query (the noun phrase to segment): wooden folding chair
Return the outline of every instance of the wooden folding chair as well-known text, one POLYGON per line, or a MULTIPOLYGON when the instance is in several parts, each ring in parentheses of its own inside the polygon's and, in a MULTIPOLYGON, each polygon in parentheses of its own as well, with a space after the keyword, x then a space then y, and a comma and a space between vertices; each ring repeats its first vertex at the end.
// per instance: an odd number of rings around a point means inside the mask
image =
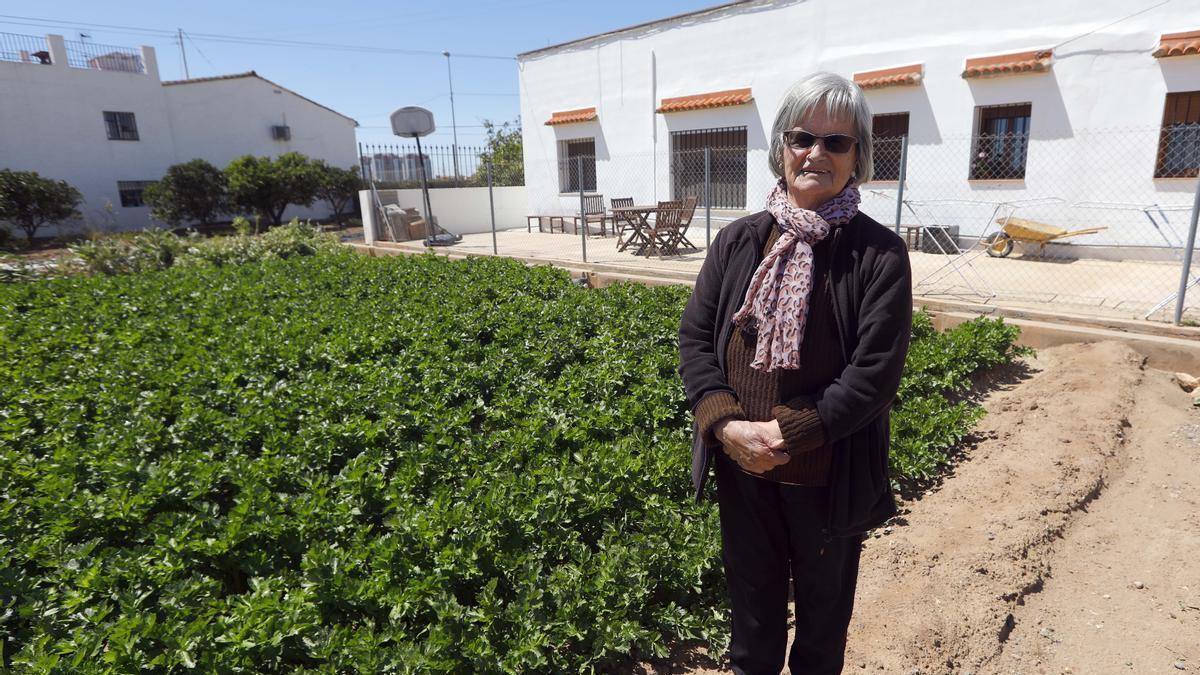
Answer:
MULTIPOLYGON (((636 232, 629 220, 629 215, 619 215, 615 212, 610 211, 613 225, 613 230, 618 239, 617 244, 619 251, 624 249, 629 243, 624 241, 625 235, 631 231, 636 232)), ((612 209, 634 206, 634 200, 631 196, 627 198, 611 198, 610 203, 612 209)))
POLYGON ((682 215, 682 202, 677 200, 659 201, 656 218, 649 235, 650 240, 646 254, 648 256, 655 252, 661 257, 668 254, 673 254, 673 243, 682 215))
POLYGON ((689 196, 683 202, 681 210, 681 219, 676 229, 672 247, 676 252, 681 245, 686 245, 687 249, 698 250, 697 246, 688 240, 686 236, 687 230, 694 216, 698 202, 697 196, 689 196))

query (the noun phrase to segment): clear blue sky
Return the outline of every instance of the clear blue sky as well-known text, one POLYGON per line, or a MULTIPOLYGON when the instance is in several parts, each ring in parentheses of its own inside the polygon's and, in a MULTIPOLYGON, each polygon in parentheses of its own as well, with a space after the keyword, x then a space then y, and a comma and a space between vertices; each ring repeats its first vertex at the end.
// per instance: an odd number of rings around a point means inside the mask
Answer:
POLYGON ((454 54, 476 54, 514 57, 517 53, 655 19, 719 4, 719 0, 512 0, 508 1, 450 0, 415 2, 411 0, 346 0, 320 3, 274 0, 210 0, 196 3, 59 0, 52 3, 4 3, 0 8, 0 32, 39 35, 58 33, 70 40, 85 32, 94 43, 131 47, 147 44, 156 47, 162 79, 182 79, 184 73, 177 41, 163 32, 180 28, 196 35, 184 40, 191 77, 236 73, 250 70, 358 120, 358 139, 365 143, 396 143, 388 127, 388 113, 403 105, 419 105, 433 110, 439 128, 431 142, 450 143, 451 114, 446 60, 440 52, 451 51, 459 144, 480 145, 485 137, 480 120, 515 120, 519 114, 516 61, 458 57, 454 54), (273 46, 222 42, 199 34, 429 51, 436 55, 410 55, 326 50, 309 46, 273 46), (101 28, 98 23, 121 28, 101 28))

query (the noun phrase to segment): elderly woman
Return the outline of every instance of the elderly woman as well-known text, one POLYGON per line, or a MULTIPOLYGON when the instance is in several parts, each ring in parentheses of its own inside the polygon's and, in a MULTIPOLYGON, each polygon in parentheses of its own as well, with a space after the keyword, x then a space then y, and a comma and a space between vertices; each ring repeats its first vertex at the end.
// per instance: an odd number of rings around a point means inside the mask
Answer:
POLYGON ((911 270, 903 240, 860 211, 857 185, 870 179, 872 170, 871 113, 861 89, 839 76, 822 73, 801 80, 786 94, 771 131, 769 165, 779 180, 766 198, 766 210, 731 223, 715 237, 682 318, 680 332, 681 374, 696 422, 693 449, 693 479, 699 499, 710 468, 715 464, 725 572, 732 611, 731 659, 735 673, 780 673, 786 656, 788 576, 794 587, 795 639, 787 662, 793 675, 841 672, 864 532, 895 514, 888 464, 889 411, 900 380, 911 331, 911 270))

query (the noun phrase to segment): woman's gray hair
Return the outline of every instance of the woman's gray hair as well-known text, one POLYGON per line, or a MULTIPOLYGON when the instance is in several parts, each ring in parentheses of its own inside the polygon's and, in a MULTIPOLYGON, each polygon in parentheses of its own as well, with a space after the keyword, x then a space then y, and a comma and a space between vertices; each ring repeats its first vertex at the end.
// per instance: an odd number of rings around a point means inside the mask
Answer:
POLYGON ((859 86, 840 76, 830 73, 820 72, 809 76, 794 84, 785 95, 776 115, 772 130, 769 149, 769 165, 776 177, 784 176, 782 154, 785 148, 782 133, 795 127, 820 105, 830 117, 850 119, 857 140, 857 158, 854 173, 855 184, 867 183, 873 176, 872 114, 864 93, 859 86))

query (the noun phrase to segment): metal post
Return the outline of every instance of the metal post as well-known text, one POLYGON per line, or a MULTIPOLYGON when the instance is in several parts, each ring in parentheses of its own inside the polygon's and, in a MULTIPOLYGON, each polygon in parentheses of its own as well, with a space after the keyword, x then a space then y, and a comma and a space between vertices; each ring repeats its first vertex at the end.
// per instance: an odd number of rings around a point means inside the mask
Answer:
POLYGON ((494 255, 498 255, 498 251, 495 214, 494 209, 493 184, 493 178, 492 163, 489 157, 487 161, 487 175, 489 195, 489 200, 491 223, 491 227, 493 242, 493 249, 494 255))
POLYGON ((901 136, 901 154, 898 181, 898 190, 896 206, 895 230, 898 235, 901 234, 901 221, 904 189, 906 177, 907 151, 908 143, 908 135, 901 136))
POLYGON ((1182 317, 1187 291, 1189 285, 1191 264, 1196 241, 1197 229, 1197 224, 1200 219, 1200 181, 1198 181, 1190 222, 1189 230, 1184 251, 1181 276, 1174 317, 1174 325, 1182 325, 1182 317))
POLYGON ((707 144, 704 150, 705 174, 705 184, 704 182, 705 200, 706 234, 706 249, 711 248, 711 149, 707 144))
POLYGON ((587 235, 587 222, 585 214, 584 201, 583 159, 580 155, 577 159, 578 179, 580 203, 580 217, 578 222, 582 225, 581 229, 582 235, 582 256, 583 262, 587 262, 587 251, 586 247, 587 235))
POLYGON ((416 142, 418 153, 418 163, 420 166, 423 196, 426 211, 428 238, 426 244, 427 246, 432 244, 434 235, 433 222, 433 216, 431 212, 431 206, 428 191, 427 179, 419 137, 416 137, 416 142))
POLYGON ((453 148, 453 163, 455 178, 455 187, 459 186, 460 175, 458 161, 457 131, 451 68, 450 58, 451 54, 447 51, 442 51, 447 60, 448 77, 452 118, 453 148))

